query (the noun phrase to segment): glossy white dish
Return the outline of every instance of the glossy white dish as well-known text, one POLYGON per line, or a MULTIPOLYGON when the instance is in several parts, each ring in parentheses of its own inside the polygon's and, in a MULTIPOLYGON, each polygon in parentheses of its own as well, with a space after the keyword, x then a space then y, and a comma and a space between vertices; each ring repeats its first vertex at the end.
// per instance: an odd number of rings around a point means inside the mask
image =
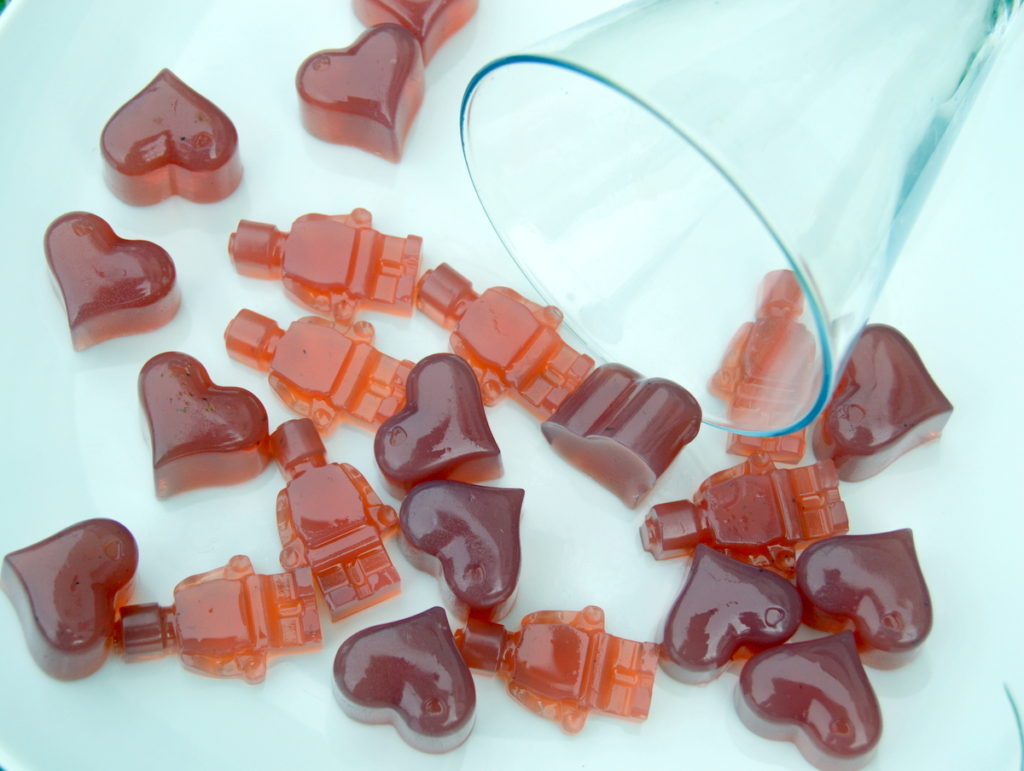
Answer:
MULTIPOLYGON (((286 299, 279 284, 240 277, 227 259, 226 240, 241 217, 287 227, 299 214, 368 208, 383 232, 423 236, 425 268, 448 260, 481 287, 504 283, 527 292, 480 210, 462 163, 457 110, 465 83, 482 64, 617 3, 484 2, 476 18, 440 51, 427 69, 427 95, 400 165, 314 139, 301 129, 293 81, 297 65, 315 49, 347 46, 362 29, 345 1, 309 2, 298 8, 243 2, 181 2, 142 9, 130 2, 61 4, 18 0, 0 16, 0 101, 4 114, 0 161, 0 210, 4 216, 6 295, 0 307, 5 342, 2 555, 93 515, 119 519, 133 531, 141 549, 135 601, 169 603, 175 583, 246 553, 261 573, 279 570, 273 501, 284 480, 274 467, 242 486, 201 490, 158 502, 153 493, 149 450, 136 395, 137 370, 156 352, 179 349, 200 358, 217 384, 244 386, 265 401, 272 427, 291 417, 260 374, 227 358, 221 337, 225 324, 244 306, 286 323, 307 313, 286 299), (225 110, 238 128, 245 175, 240 190, 219 204, 199 206, 175 197, 146 209, 122 205, 103 185, 98 140, 108 117, 165 66, 225 110), (183 302, 178 316, 165 328, 75 353, 44 260, 41 237, 51 219, 77 208, 100 214, 122 237, 154 240, 176 261, 183 302)), ((912 527, 935 607, 935 627, 920 656, 902 670, 870 672, 886 726, 872 768, 1019 768, 1020 738, 1005 688, 1024 700, 1018 546, 1024 539, 1017 479, 1020 302, 1024 276, 1024 148, 1018 138, 1024 119, 1024 29, 1017 19, 874 314, 906 332, 956 409, 941 441, 914 451, 875 479, 842 486, 854 533, 912 527)), ((412 568, 395 545, 388 545, 404 583, 400 597, 326 627, 323 651, 275 660, 263 686, 194 676, 172 658, 129 666, 112 657, 93 677, 69 684, 51 680, 33 665, 11 604, 0 599, 1 766, 8 771, 50 768, 320 768, 392 766, 525 768, 532 765, 574 767, 809 768, 792 744, 763 740, 744 729, 732 707, 735 673, 695 688, 658 675, 649 721, 638 725, 596 715, 573 737, 515 704, 496 679, 477 677, 477 724, 465 746, 444 756, 426 756, 406 747, 392 727, 356 724, 340 712, 331 693, 331 662, 339 644, 359 628, 407 616, 441 602, 435 579, 412 568)), ((686 561, 655 563, 641 548, 636 532, 645 508, 630 512, 595 483, 566 466, 547 448, 534 419, 512 404, 488 410, 507 470, 497 485, 525 487, 522 578, 511 624, 530 611, 602 605, 612 634, 653 640, 685 575, 686 561)), ((708 473, 730 464, 722 434, 706 428, 661 481, 650 502, 686 497, 708 473)), ((411 360, 446 347, 446 334, 422 316, 402 319, 373 314, 378 348, 411 360)), ((369 434, 344 425, 327 440, 330 459, 353 463, 383 493, 369 434)))

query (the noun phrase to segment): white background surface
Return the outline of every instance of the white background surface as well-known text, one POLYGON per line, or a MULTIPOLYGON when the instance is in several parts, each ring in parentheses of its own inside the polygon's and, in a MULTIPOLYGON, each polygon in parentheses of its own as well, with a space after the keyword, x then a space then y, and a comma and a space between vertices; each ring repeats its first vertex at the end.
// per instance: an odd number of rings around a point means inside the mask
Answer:
MULTIPOLYGON (((175 583, 245 552, 261 573, 278 571, 274 501, 283 479, 273 467, 246 484, 156 500, 135 384, 140 365, 159 351, 181 350, 200 358, 218 384, 244 386, 264 399, 273 426, 290 417, 260 374, 228 359, 220 334, 241 306, 287 322, 307 314, 284 297, 280 285, 237 276, 227 256, 226 239, 241 217, 287 226, 299 214, 369 208, 383 232, 424 236, 425 268, 449 260, 482 288, 501 282, 522 289, 478 205, 465 172, 458 141, 458 106, 465 83, 482 64, 617 3, 485 0, 475 20, 439 52, 427 70, 427 97, 400 165, 320 142, 300 128, 293 82, 298 63, 316 49, 349 45, 361 28, 344 0, 292 4, 181 1, 138 8, 134 2, 64 3, 18 0, 0 18, 0 207, 4 236, 5 297, 0 306, 4 356, 3 517, 0 554, 18 549, 90 516, 113 517, 131 528, 141 547, 135 601, 169 603, 175 583), (237 125, 245 177, 238 192, 219 204, 202 206, 174 198, 143 210, 122 204, 102 185, 99 134, 109 116, 165 66, 221 107, 237 125), (41 236, 54 217, 79 208, 105 217, 121 237, 153 239, 169 250, 177 265, 184 305, 171 324, 151 334, 114 340, 75 354, 45 265, 41 236)), ((901 671, 870 671, 886 724, 873 768, 1018 768, 1019 739, 1003 684, 1024 700, 1019 554, 1024 531, 1017 481, 1024 230, 1024 24, 1017 19, 874 315, 906 332, 956 409, 941 441, 913 452, 875 479, 842 487, 854 533, 912 526, 936 612, 935 629, 919 657, 901 671)), ((498 681, 478 676, 477 726, 462 749, 436 758, 411 751, 392 728, 353 723, 337 709, 330 691, 330 666, 340 641, 365 626, 408 616, 440 601, 435 579, 417 572, 390 546, 405 585, 401 597, 326 628, 323 651, 276 660, 262 686, 194 676, 172 658, 128 666, 114 658, 86 681, 59 683, 35 668, 10 603, 0 599, 0 766, 8 770, 47 768, 387 768, 404 762, 439 768, 608 767, 807 768, 793 744, 763 740, 744 729, 733 710, 734 673, 700 689, 658 676, 650 719, 642 725, 595 715, 574 737, 514 704, 498 681)), ((531 610, 604 606, 612 634, 657 640, 660 624, 685 575, 685 561, 654 563, 635 535, 644 509, 630 513, 610 494, 563 464, 545 445, 534 420, 512 404, 488 411, 507 469, 498 485, 526 487, 523 527, 524 567, 511 625, 531 610)), ((722 451, 725 436, 707 429, 669 471, 651 501, 685 498, 707 474, 732 462, 722 451)), ((374 315, 381 350, 411 360, 445 347, 445 334, 420 315, 407 320, 374 315)), ((382 493, 369 434, 345 425, 327 440, 331 460, 353 462, 382 493)))

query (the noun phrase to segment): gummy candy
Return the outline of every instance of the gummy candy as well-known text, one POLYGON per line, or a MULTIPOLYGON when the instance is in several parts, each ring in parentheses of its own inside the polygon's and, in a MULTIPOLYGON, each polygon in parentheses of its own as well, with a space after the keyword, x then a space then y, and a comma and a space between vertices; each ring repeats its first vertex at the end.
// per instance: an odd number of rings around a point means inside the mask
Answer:
POLYGON ((496 673, 507 681, 508 692, 530 711, 559 723, 565 732, 576 733, 582 729, 591 710, 635 720, 644 720, 648 715, 658 661, 658 644, 638 642, 610 635, 604 631, 604 612, 596 606, 587 606, 581 611, 541 611, 524 616, 518 632, 508 633, 502 625, 471 617, 465 629, 456 630, 455 639, 469 667, 496 673))
POLYGON ((0 573, 0 583, 16 609, 31 654, 41 668, 52 677, 63 680, 81 679, 95 672, 105 661, 113 639, 117 609, 129 598, 138 561, 138 549, 134 537, 121 523, 107 519, 90 519, 71 526, 37 543, 6 555, 0 573))
POLYGON ((829 460, 793 469, 778 469, 767 455, 757 454, 738 465, 712 475, 702 483, 692 501, 684 500, 660 504, 652 508, 640 529, 643 547, 659 560, 688 554, 700 543, 705 543, 735 558, 789 576, 794 570, 795 546, 845 532, 848 528, 846 507, 840 498, 835 468, 829 460))
POLYGON ((450 354, 432 354, 417 363, 407 378, 407 402, 404 408, 381 425, 375 437, 374 453, 381 472, 395 496, 400 497, 418 484, 435 479, 451 479, 470 482, 484 481, 500 476, 503 470, 498 446, 490 430, 473 373, 463 359, 450 354))
POLYGON ((162 498, 199 487, 234 484, 256 476, 269 464, 268 421, 266 410, 256 396, 245 389, 213 385, 205 368, 198 360, 184 353, 166 352, 153 357, 143 366, 139 376, 139 395, 151 434, 156 494, 162 498))
POLYGON ((494 622, 507 615, 515 601, 521 562, 519 527, 524 490, 481 486, 445 480, 424 483, 415 487, 403 501, 399 518, 405 554, 416 567, 436 575, 441 582, 446 602, 456 615, 463 620, 471 614, 494 622))
POLYGON ((181 303, 173 261, 163 248, 149 241, 120 239, 103 218, 84 212, 71 212, 58 218, 49 226, 44 239, 47 261, 61 291, 75 350, 80 350, 114 337, 145 332, 162 326, 174 317, 181 303))
POLYGON ((480 383, 484 403, 491 406, 508 391, 529 410, 542 420, 548 418, 582 382, 595 364, 589 356, 580 354, 564 343, 556 331, 562 320, 561 312, 552 306, 543 307, 526 299, 511 289, 500 287, 488 289, 481 295, 476 294, 468 280, 445 263, 437 268, 426 272, 419 281, 417 307, 441 326, 453 330, 450 340, 452 350, 470 364, 480 383))
POLYGON ((217 106, 182 82, 169 69, 164 69, 138 94, 120 108, 107 123, 101 136, 101 149, 105 162, 105 181, 116 196, 127 203, 135 205, 150 205, 176 194, 194 202, 206 203, 218 201, 230 195, 239 185, 243 173, 237 150, 238 138, 234 124, 217 106))
POLYGON ((540 427, 555 450, 575 466, 608 488, 632 509, 647 494, 685 445, 695 439, 701 423, 701 409, 694 397, 685 389, 671 381, 657 378, 645 379, 638 373, 620 364, 605 364, 592 371, 582 383, 540 427))
POLYGON ((428 63, 436 52, 450 37, 467 23, 477 10, 479 0, 354 0, 353 5, 357 17, 368 27, 390 22, 400 24, 415 36, 422 49, 424 64, 428 63))
POLYGON ((392 723, 406 742, 422 751, 440 753, 454 749, 464 742, 472 730, 475 717, 476 695, 473 679, 456 646, 443 608, 435 607, 409 618, 368 628, 353 635, 341 645, 334 660, 333 671, 336 697, 343 711, 353 719, 368 723, 392 723))
POLYGON ((228 248, 237 270, 244 275, 270 279, 280 278, 288 295, 301 305, 343 323, 351 323, 356 312, 362 308, 408 315, 412 313, 415 284, 419 268, 422 238, 410 235, 404 238, 382 234, 372 227, 372 216, 366 209, 358 208, 346 215, 307 214, 295 220, 290 233, 282 233, 272 225, 242 220, 230 238, 228 248))
POLYGON ((814 452, 819 459, 832 458, 843 481, 859 481, 877 474, 899 457, 915 447, 938 437, 952 413, 953 406, 936 385, 913 346, 898 330, 885 325, 868 325, 855 345, 832 398, 815 427, 814 452))
POLYGON ((272 388, 292 410, 311 419, 319 432, 330 432, 340 420, 347 419, 367 427, 376 426, 395 413, 405 401, 405 381, 413 366, 412 362, 395 359, 376 350, 371 343, 374 333, 373 326, 361 321, 348 328, 317 317, 306 317, 293 322, 285 332, 273 320, 243 308, 225 329, 225 340, 229 356, 256 369, 269 371, 269 381, 272 388))
POLYGON ((296 79, 303 125, 309 133, 325 141, 354 146, 394 162, 399 162, 410 129, 423 100, 424 86, 423 59, 418 42, 404 27, 394 24, 383 24, 368 29, 349 48, 320 51, 309 56, 299 68, 296 79))
POLYGON ((277 501, 278 528, 282 543, 281 564, 287 570, 309 565, 333 622, 396 595, 401 589, 400 578, 381 540, 398 529, 395 509, 383 504, 361 473, 349 464, 326 463, 326 450, 312 422, 307 419, 286 421, 270 436, 273 453, 288 481, 287 487, 279 493, 277 501))
POLYGON ((123 607, 116 632, 116 645, 128 662, 160 657, 178 651, 185 667, 191 671, 217 677, 241 677, 251 684, 263 682, 269 655, 321 647, 322 635, 310 569, 305 568, 274 575, 255 574, 249 557, 238 555, 231 558, 227 565, 183 580, 174 589, 174 605, 138 604, 123 607))

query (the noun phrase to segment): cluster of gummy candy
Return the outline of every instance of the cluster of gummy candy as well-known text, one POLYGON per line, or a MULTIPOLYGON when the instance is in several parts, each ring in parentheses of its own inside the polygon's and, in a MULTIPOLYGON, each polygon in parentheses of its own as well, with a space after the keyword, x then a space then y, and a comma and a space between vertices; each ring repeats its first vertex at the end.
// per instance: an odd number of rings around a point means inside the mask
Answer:
MULTIPOLYGON (((785 470, 804 455, 804 435, 769 439, 730 438, 730 450, 750 458, 705 480, 692 499, 654 506, 640 531, 644 546, 657 558, 693 554, 688 581, 670 610, 661 643, 631 641, 606 633, 601 609, 532 612, 513 633, 498 623, 514 606, 520 563, 519 518, 525 491, 476 485, 501 475, 500 453, 483 410, 507 393, 538 418, 554 450, 635 508, 699 428, 701 408, 684 388, 613 363, 598 366, 559 337, 560 313, 500 286, 480 293, 448 264, 419 275, 421 239, 380 234, 365 209, 344 216, 305 215, 286 234, 269 225, 242 220, 227 249, 242 274, 280 279, 293 300, 326 317, 303 318, 283 330, 272 320, 244 308, 229 324, 224 337, 229 355, 269 373, 272 389, 302 417, 270 432, 264 406, 247 390, 213 385, 201 363, 184 353, 161 353, 142 366, 138 389, 151 434, 157 496, 249 479, 275 458, 288 480, 276 503, 283 573, 258 575, 244 555, 177 585, 172 606, 128 603, 139 552, 130 531, 111 519, 88 520, 5 557, 1 579, 21 618, 30 650, 44 671, 63 680, 86 676, 101 666, 111 648, 131 662, 175 652, 192 671, 260 682, 270 656, 321 645, 318 594, 335 621, 397 594, 401 583, 382 541, 398 528, 411 563, 438 576, 447 607, 465 626, 453 633, 441 608, 353 634, 336 653, 334 679, 340 704, 356 720, 393 723, 409 743, 432 752, 461 745, 472 729, 476 690, 468 668, 497 672, 520 703, 574 733, 592 710, 633 719, 647 717, 657 667, 686 682, 707 682, 732 662, 743 663, 738 703, 744 720, 761 733, 793 738, 812 762, 867 757, 882 731, 878 704, 860 661, 891 667, 906 660, 931 630, 931 607, 909 530, 851 537, 837 481, 865 478, 939 431, 952 410, 906 339, 888 327, 867 328, 814 435, 818 463, 785 470), (376 350, 371 325, 355 318, 364 308, 408 315, 416 308, 451 331, 452 354, 432 354, 414 365, 376 350), (401 512, 384 504, 361 473, 346 463, 328 463, 321 436, 345 419, 376 430, 374 456, 401 512), (801 622, 837 634, 784 646, 801 622)), ((143 205, 175 193, 197 201, 216 201, 233 191, 241 177, 234 126, 216 107, 165 71, 109 121, 102 142, 109 185, 123 199, 143 205)), ((75 212, 57 219, 46 232, 46 255, 62 293, 76 349, 166 324, 179 305, 173 262, 151 242, 123 241, 96 215, 75 212)), ((791 273, 778 270, 763 281, 755 321, 741 326, 711 384, 737 421, 770 423, 807 395, 814 343, 800 322, 803 296, 791 273)), ((417 105, 391 109, 387 133, 322 95, 351 61, 409 48, 413 62, 396 93, 422 92, 422 62, 472 14, 475 3, 435 3, 457 9, 430 35, 390 24, 372 28, 348 51, 315 53, 300 69, 298 83, 305 126, 321 138, 355 144, 396 160, 417 105)), ((361 19, 375 24, 403 3, 355 2, 361 19)))

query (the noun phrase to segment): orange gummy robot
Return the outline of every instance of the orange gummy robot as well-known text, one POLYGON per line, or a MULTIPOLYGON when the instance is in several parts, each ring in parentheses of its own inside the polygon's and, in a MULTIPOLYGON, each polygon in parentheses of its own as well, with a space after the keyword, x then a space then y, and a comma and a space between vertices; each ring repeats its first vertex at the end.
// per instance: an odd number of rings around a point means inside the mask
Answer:
POLYGON ((795 569, 795 549, 798 545, 847 532, 848 524, 846 508, 839 495, 836 468, 830 460, 792 469, 777 469, 770 457, 760 452, 738 465, 716 473, 704 481, 692 499, 660 504, 651 509, 640 529, 643 547, 659 560, 690 554, 699 543, 704 543, 738 560, 773 570, 788 577, 795 569))
POLYGON ((281 564, 287 571, 308 565, 334 621, 389 598, 400 592, 400 577, 382 543, 382 537, 396 532, 398 520, 393 508, 383 504, 362 474, 351 465, 326 462, 326 450, 311 420, 300 419, 285 422, 270 436, 273 453, 288 481, 287 487, 279 493, 277 501, 278 530, 282 543, 281 564))
POLYGON ((225 329, 225 341, 230 357, 259 370, 269 371, 269 384, 292 410, 311 419, 319 431, 328 432, 343 418, 371 427, 378 425, 400 409, 405 400, 405 381, 413 366, 413 362, 395 359, 380 352, 372 346, 373 326, 365 322, 358 322, 348 329, 321 318, 308 317, 297 320, 285 332, 271 319, 243 308, 225 329))
POLYGON ((239 555, 231 558, 226 566, 185 579, 175 587, 173 606, 162 607, 155 603, 124 606, 115 633, 115 646, 129 662, 159 657, 177 651, 186 669, 217 677, 241 677, 253 685, 264 680, 268 655, 320 647, 322 635, 311 574, 308 568, 272 575, 256 574, 248 557, 239 555))
POLYGON ((372 216, 366 209, 358 208, 346 215, 307 214, 295 220, 289 233, 282 233, 274 225, 242 220, 229 240, 228 250, 239 273, 258 278, 281 279, 287 294, 302 306, 346 324, 363 308, 405 315, 412 313, 415 284, 419 268, 422 238, 412 235, 404 238, 382 234, 372 227, 372 216))
POLYGON ((604 632, 604 611, 597 606, 587 606, 581 611, 541 611, 524 616, 519 632, 509 633, 502 625, 471 617, 466 628, 455 633, 456 641, 469 668, 495 672, 507 681, 509 693, 531 711, 559 723, 566 732, 575 733, 582 729, 591 710, 635 720, 644 720, 648 715, 660 648, 656 643, 631 641, 604 632))
MULTIPOLYGON (((730 343, 719 370, 712 377, 709 388, 713 394, 729 403, 728 416, 735 423, 750 428, 771 428, 775 424, 789 421, 811 392, 815 342, 809 331, 797 320, 803 312, 804 302, 803 293, 793 273, 787 269, 767 273, 758 289, 756 320, 742 325, 730 343)), ((790 434, 774 437, 755 437, 730 434, 727 452, 748 457, 757 452, 765 452, 778 462, 797 463, 803 458, 806 446, 805 429, 790 434)))
POLYGON ((417 305, 432 320, 453 331, 450 340, 452 350, 470 364, 480 383, 484 404, 492 405, 509 390, 525 407, 542 420, 548 418, 582 382, 594 365, 593 359, 574 350, 563 341, 556 330, 562 320, 561 312, 553 306, 542 307, 506 287, 491 288, 478 295, 468 280, 448 265, 444 264, 424 274, 419 283, 417 305))

